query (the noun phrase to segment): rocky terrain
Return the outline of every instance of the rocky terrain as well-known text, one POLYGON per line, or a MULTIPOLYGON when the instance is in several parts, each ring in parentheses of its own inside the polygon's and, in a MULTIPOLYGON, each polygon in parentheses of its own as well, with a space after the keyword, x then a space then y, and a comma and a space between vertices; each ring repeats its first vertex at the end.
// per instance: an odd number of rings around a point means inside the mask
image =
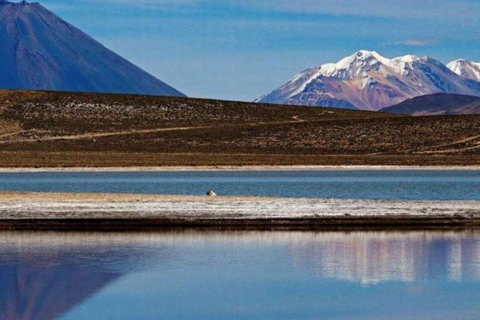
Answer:
POLYGON ((317 108, 181 98, 122 95, 8 91, 2 91, 0 97, 0 167, 55 167, 195 166, 248 165, 480 165, 480 116, 474 115, 419 117, 392 115, 382 113, 325 108, 317 108))

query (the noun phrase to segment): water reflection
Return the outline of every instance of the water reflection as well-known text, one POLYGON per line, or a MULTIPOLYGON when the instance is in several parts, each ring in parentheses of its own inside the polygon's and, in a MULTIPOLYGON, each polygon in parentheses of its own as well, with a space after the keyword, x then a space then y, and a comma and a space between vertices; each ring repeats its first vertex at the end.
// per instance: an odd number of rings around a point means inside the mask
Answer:
MULTIPOLYGON (((150 295, 155 303, 147 306, 153 310, 159 307, 160 296, 166 302, 178 283, 184 283, 180 297, 195 293, 201 287, 214 291, 215 281, 228 281, 229 294, 236 295, 235 288, 245 284, 246 279, 252 283, 259 283, 255 290, 273 285, 267 281, 274 281, 277 286, 287 279, 294 289, 302 292, 305 281, 339 281, 369 287, 387 283, 475 282, 480 280, 480 231, 465 231, 461 232, 329 232, 325 233, 305 232, 195 232, 163 233, 54 233, 0 232, 0 319, 56 319, 67 315, 83 305, 83 315, 89 315, 87 309, 101 303, 99 297, 115 302, 115 294, 128 294, 131 289, 146 303, 150 295), (138 280, 150 276, 145 286, 138 280), (140 287, 132 289, 131 282, 140 287), (185 281, 178 279, 188 277, 185 281), (170 280, 174 285, 168 286, 170 280)), ((134 314, 141 309, 123 309, 132 318, 143 318, 134 314)), ((174 307, 167 303, 161 312, 170 307, 174 307)), ((311 293, 317 295, 315 287, 311 293)))
MULTIPOLYGON (((127 235, 78 234, 62 233, 28 233, 2 232, 0 236, 0 319, 24 320, 39 319, 56 319, 76 305, 80 304, 89 297, 127 273, 148 265, 148 259, 151 255, 149 248, 143 237, 137 238, 140 242, 131 241, 127 235)), ((155 250, 155 256, 162 256, 161 246, 155 250)))
POLYGON ((372 233, 356 232, 347 234, 339 233, 317 234, 304 235, 303 241, 292 241, 292 258, 298 263, 307 265, 315 272, 325 277, 356 282, 364 284, 371 284, 388 281, 399 281, 406 282, 441 279, 445 278, 453 281, 472 280, 480 280, 480 232, 418 232, 396 233, 388 232, 372 233))

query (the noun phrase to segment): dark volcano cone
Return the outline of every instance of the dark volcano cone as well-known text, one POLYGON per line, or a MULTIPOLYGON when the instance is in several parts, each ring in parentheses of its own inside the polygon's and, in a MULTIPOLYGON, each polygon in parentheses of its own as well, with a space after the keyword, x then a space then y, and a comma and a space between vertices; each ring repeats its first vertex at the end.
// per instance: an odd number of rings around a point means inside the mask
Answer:
POLYGON ((0 0, 0 89, 11 89, 45 90, 91 92, 145 94, 152 95, 183 96, 183 94, 114 53, 84 33, 63 20, 36 2, 31 4, 26 2, 14 3, 0 0))

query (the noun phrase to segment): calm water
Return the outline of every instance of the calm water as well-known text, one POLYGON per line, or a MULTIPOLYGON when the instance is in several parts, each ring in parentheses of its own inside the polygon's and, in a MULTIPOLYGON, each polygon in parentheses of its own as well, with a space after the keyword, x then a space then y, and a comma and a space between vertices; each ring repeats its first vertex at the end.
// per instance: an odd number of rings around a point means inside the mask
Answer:
POLYGON ((419 200, 423 199, 436 200, 448 199, 455 200, 480 200, 480 171, 449 171, 407 170, 405 171, 241 171, 201 171, 187 172, 183 171, 169 172, 96 172, 74 173, 70 172, 56 173, 0 173, 0 190, 59 192, 104 192, 202 195, 211 188, 221 195, 249 195, 287 197, 348 198, 357 199, 406 199, 419 200))
POLYGON ((0 319, 7 319, 200 319, 480 319, 480 231, 465 232, 414 232, 402 233, 382 232, 324 233, 294 232, 202 232, 166 233, 28 233, 0 232, 0 319))

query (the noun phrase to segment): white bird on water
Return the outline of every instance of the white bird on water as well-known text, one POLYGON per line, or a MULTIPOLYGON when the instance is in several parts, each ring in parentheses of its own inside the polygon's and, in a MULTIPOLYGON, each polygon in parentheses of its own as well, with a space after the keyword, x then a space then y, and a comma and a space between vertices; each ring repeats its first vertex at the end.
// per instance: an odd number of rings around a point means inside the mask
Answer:
POLYGON ((212 190, 209 190, 206 195, 210 197, 214 197, 218 195, 212 190))

